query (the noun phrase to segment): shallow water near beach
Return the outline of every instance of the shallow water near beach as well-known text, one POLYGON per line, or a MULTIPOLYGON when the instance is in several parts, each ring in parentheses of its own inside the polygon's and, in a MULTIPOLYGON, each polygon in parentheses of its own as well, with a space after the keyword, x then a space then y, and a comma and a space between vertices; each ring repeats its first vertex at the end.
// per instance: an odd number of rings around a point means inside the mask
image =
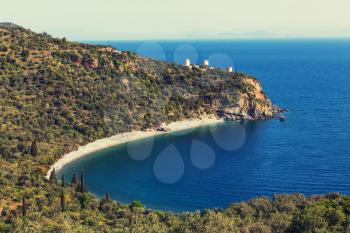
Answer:
POLYGON ((275 104, 290 109, 287 115, 287 121, 270 120, 239 123, 223 123, 202 127, 182 133, 176 133, 159 136, 132 144, 127 144, 105 150, 71 163, 62 169, 58 175, 65 174, 68 180, 74 173, 78 174, 83 170, 87 188, 101 198, 107 192, 116 200, 125 203, 138 199, 148 207, 162 210, 183 211, 216 207, 223 208, 233 202, 244 201, 262 195, 271 196, 277 193, 289 193, 300 192, 306 195, 319 194, 335 191, 350 195, 350 44, 349 40, 266 40, 261 41, 181 41, 159 42, 159 47, 140 42, 103 42, 121 49, 126 49, 140 52, 141 54, 169 61, 180 61, 182 55, 178 51, 179 46, 191 46, 192 56, 198 63, 211 56, 213 65, 225 67, 233 64, 236 70, 248 73, 259 79, 266 93, 275 104), (160 47, 165 50, 159 52, 160 47))

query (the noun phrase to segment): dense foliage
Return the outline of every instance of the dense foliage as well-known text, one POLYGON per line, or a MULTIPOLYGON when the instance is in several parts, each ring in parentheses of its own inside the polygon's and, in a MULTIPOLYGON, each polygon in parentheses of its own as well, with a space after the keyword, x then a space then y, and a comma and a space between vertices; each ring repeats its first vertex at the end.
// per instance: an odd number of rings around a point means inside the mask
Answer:
POLYGON ((0 232, 345 232, 349 231, 350 198, 335 194, 306 198, 301 195, 277 195, 271 200, 264 198, 255 199, 245 203, 234 204, 224 210, 210 210, 199 212, 178 214, 148 210, 138 201, 125 205, 112 201, 107 194, 102 200, 98 200, 84 188, 83 175, 78 174, 70 181, 63 182, 57 180, 53 173, 48 181, 44 177, 50 165, 62 155, 86 143, 121 132, 146 129, 159 126, 163 122, 199 117, 205 115, 220 116, 224 107, 234 107, 238 105, 244 93, 250 114, 255 114, 251 109, 261 106, 271 106, 270 102, 262 92, 257 94, 262 98, 255 99, 254 86, 248 83, 254 79, 242 73, 230 73, 215 69, 206 71, 198 69, 191 70, 185 67, 140 57, 130 52, 120 52, 109 47, 96 46, 69 42, 65 39, 56 39, 45 33, 39 34, 11 24, 0 24, 0 232))

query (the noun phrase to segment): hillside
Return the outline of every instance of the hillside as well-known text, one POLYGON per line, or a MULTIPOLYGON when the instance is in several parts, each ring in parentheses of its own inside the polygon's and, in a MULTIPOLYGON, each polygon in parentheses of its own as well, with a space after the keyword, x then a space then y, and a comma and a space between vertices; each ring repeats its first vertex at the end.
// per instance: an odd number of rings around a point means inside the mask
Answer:
POLYGON ((306 229, 325 229, 336 232, 348 229, 349 223, 349 198, 336 194, 320 197, 305 198, 301 195, 277 196, 273 201, 263 198, 253 200, 248 203, 235 204, 226 210, 213 210, 179 215, 144 209, 141 203, 135 202, 129 206, 113 202, 107 197, 100 201, 80 187, 79 182, 74 182, 70 185, 64 185, 53 177, 47 182, 44 177, 50 165, 64 154, 97 139, 133 130, 144 130, 158 127, 161 123, 208 116, 233 120, 249 120, 271 118, 280 111, 266 96, 257 80, 243 73, 230 73, 217 69, 204 71, 199 69, 190 70, 186 67, 141 57, 131 52, 121 52, 111 47, 82 44, 52 37, 45 33, 39 34, 10 23, 1 23, 0 29, 0 232, 95 232, 97 228, 102 232, 301 232, 306 229))

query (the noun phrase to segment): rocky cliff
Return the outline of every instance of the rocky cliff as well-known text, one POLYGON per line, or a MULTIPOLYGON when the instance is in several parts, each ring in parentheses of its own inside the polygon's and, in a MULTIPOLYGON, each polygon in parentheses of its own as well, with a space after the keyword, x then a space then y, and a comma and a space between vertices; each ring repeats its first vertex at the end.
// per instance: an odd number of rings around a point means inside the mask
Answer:
POLYGON ((264 93, 260 84, 257 80, 247 77, 241 81, 247 86, 247 91, 239 93, 237 100, 236 106, 223 106, 218 110, 219 116, 223 117, 229 120, 244 120, 265 119, 272 118, 284 111, 279 108, 270 101, 264 93))

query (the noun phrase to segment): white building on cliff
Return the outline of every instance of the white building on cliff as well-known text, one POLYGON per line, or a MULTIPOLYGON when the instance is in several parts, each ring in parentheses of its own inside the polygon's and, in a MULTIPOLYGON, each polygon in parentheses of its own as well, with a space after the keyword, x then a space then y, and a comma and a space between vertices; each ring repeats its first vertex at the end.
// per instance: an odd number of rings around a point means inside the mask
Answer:
POLYGON ((191 67, 191 61, 187 58, 186 60, 185 58, 184 65, 184 66, 189 67, 191 67))

